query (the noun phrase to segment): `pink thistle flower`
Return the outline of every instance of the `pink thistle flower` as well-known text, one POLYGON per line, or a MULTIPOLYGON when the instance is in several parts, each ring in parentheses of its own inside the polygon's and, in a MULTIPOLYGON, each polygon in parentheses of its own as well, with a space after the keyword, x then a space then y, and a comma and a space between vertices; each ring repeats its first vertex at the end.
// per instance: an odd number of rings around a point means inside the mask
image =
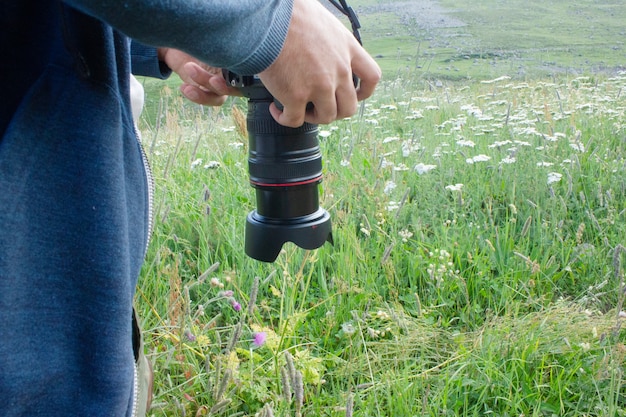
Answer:
POLYGON ((233 298, 231 298, 230 301, 232 307, 235 311, 239 312, 242 308, 241 304, 238 302, 233 298))
POLYGON ((267 337, 267 336, 266 332, 255 332, 253 336, 253 345, 258 348, 264 345, 266 341, 267 337))

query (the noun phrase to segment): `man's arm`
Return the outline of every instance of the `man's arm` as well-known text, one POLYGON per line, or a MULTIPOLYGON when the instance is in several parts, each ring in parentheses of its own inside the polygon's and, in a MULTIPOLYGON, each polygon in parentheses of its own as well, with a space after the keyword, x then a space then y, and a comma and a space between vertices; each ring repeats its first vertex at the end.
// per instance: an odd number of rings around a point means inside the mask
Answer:
POLYGON ((174 48, 183 51, 212 66, 226 68, 243 75, 250 75, 260 72, 272 63, 279 54, 290 23, 293 0, 249 0, 243 1, 221 0, 126 0, 122 2, 118 0, 65 0, 65 3, 105 22, 132 38, 146 45, 174 48))
POLYGON ((380 68, 367 52, 360 46, 348 29, 316 0, 250 0, 246 1, 214 0, 170 0, 164 3, 153 0, 126 0, 122 11, 117 0, 66 0, 70 3, 106 21, 133 38, 145 43, 178 49, 186 52, 211 66, 225 68, 242 75, 258 74, 267 88, 285 107, 282 111, 272 106, 272 116, 283 125, 297 127, 304 122, 325 123, 354 114, 358 101, 370 97, 381 76, 380 68), (360 86, 355 90, 352 80, 352 73, 361 79, 360 86), (306 110, 308 102, 315 104, 311 110, 306 110))

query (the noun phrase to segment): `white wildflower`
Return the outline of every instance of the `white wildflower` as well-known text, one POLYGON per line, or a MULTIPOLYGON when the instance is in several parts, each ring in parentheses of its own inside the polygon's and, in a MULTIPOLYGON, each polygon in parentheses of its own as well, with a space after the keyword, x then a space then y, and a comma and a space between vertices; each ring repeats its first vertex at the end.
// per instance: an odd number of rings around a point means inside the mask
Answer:
POLYGON ((421 149, 421 147, 419 143, 413 143, 412 141, 406 140, 404 141, 403 141, 401 146, 402 152, 403 157, 408 157, 413 152, 417 151, 421 149))
POLYGON ((206 169, 216 169, 220 167, 221 166, 220 162, 216 161, 210 161, 206 164, 205 164, 203 168, 206 169))
POLYGON ((392 136, 394 137, 387 137, 383 139, 382 143, 387 143, 394 142, 400 140, 400 138, 396 136, 392 136))
POLYGON ((191 164, 191 169, 195 169, 194 168, 202 163, 202 159, 198 159, 194 160, 191 164))
POLYGON ((355 333, 356 331, 356 329, 353 323, 351 322, 346 322, 342 324, 342 329, 343 333, 347 335, 351 335, 355 333))
POLYGON ((549 185, 555 183, 560 182, 562 176, 563 175, 557 172, 549 172, 548 175, 547 184, 549 185))
POLYGON ((491 148, 499 148, 503 146, 508 145, 512 143, 510 140, 506 140, 502 141, 497 141, 487 147, 491 148))
POLYGON ((406 229, 404 229, 398 232, 403 242, 407 242, 409 238, 413 237, 413 233, 406 229))
POLYGON ((405 119, 408 120, 414 120, 421 119, 424 117, 422 113, 420 111, 414 110, 413 110, 410 115, 406 116, 405 119))
POLYGON ((384 192, 384 193, 388 195, 389 194, 397 187, 397 184, 394 182, 390 180, 385 183, 384 192))
POLYGON ((320 130, 318 134, 320 138, 325 138, 329 137, 332 133, 331 131, 327 130, 320 130))
POLYGON ((472 148, 476 145, 475 144, 473 141, 464 139, 461 139, 456 142, 457 145, 463 147, 468 147, 472 148))
POLYGON ((399 202, 391 201, 387 204, 386 210, 390 212, 395 210, 399 209, 400 206, 399 202))
POLYGON ((476 117, 481 117, 482 115, 482 111, 477 107, 471 104, 467 105, 465 105, 461 106, 461 110, 465 111, 467 114, 476 117))
POLYGON ((583 143, 579 142, 577 143, 570 143, 569 146, 573 149, 579 152, 585 152, 585 148, 583 143))
POLYGON ((421 175, 430 171, 436 168, 436 165, 432 165, 428 164, 418 163, 414 168, 416 172, 420 175, 421 175))
POLYGON ((444 188, 451 191, 461 191, 462 187, 463 189, 464 184, 457 183, 457 184, 452 185, 448 185, 444 188))
POLYGON ((386 312, 382 310, 378 310, 376 314, 376 317, 383 320, 389 320, 390 318, 389 314, 386 312))
POLYGON ((467 158, 466 161, 466 163, 471 164, 473 164, 477 162, 485 162, 490 160, 492 158, 488 156, 483 154, 479 154, 471 158, 467 158))

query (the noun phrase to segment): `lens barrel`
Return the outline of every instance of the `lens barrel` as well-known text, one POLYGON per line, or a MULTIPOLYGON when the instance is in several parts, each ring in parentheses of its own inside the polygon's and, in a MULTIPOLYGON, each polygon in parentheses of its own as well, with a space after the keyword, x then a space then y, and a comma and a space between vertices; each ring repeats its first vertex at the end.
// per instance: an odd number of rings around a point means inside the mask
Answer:
POLYGON ((319 194, 318 186, 322 179, 322 158, 319 146, 317 125, 304 123, 300 128, 291 128, 280 125, 272 117, 269 109, 272 103, 281 106, 263 85, 257 76, 241 76, 224 69, 224 77, 231 86, 238 88, 248 100, 247 126, 249 139, 249 157, 248 161, 250 181, 256 192, 256 209, 249 213, 247 217, 245 237, 245 253, 256 260, 267 262, 275 261, 284 243, 291 242, 304 249, 315 249, 320 247, 327 241, 333 244, 331 220, 327 211, 319 207, 319 194))

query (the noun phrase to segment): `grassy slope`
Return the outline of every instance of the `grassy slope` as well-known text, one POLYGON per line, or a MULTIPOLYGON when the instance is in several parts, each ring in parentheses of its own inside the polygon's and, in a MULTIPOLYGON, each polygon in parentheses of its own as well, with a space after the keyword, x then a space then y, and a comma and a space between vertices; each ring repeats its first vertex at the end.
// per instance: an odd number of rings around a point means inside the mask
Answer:
MULTIPOLYGON (((559 58, 575 56, 546 34, 550 12, 572 10, 566 2, 514 8, 514 2, 444 2, 469 24, 462 28, 432 30, 424 35, 421 51, 429 50, 430 67, 415 68, 415 36, 395 23, 393 14, 363 16, 365 42, 373 54, 397 53, 394 59, 382 58, 388 80, 366 105, 362 116, 321 128, 330 136, 322 142, 326 175, 322 190, 322 203, 333 215, 335 244, 309 253, 288 245, 275 264, 261 264, 244 257, 242 232, 246 213, 254 207, 253 192, 247 184, 245 140, 237 131, 231 102, 221 110, 201 109, 182 102, 175 92, 150 90, 153 103, 142 128, 157 178, 157 225, 138 294, 157 375, 154 415, 207 415, 211 406, 224 405, 215 415, 253 415, 270 402, 276 415, 295 415, 297 396, 285 398, 286 350, 292 354, 304 385, 303 415, 342 416, 352 409, 355 416, 479 416, 490 414, 501 416, 622 416, 626 401, 622 387, 626 349, 617 314, 622 304, 626 186, 623 178, 626 149, 626 78, 601 75, 578 79, 570 70, 583 64, 559 58), (534 23, 519 21, 518 37, 494 36, 501 31, 486 24, 495 15, 501 24, 514 9, 523 11, 534 23), (513 54, 492 59, 533 27, 538 27, 513 54), (524 79, 496 79, 521 63, 526 67, 524 79), (268 335, 265 346, 255 349, 250 341, 258 330, 268 335), (475 52, 493 57, 446 62, 451 57, 475 52), (448 83, 452 73, 489 81, 448 83), (549 80, 528 78, 545 71, 547 62, 556 75, 549 80), (421 176, 413 168, 420 163, 434 168, 421 176), (253 297, 254 277, 261 277, 257 297, 253 297), (470 164, 466 160, 482 155, 490 159, 470 164), (552 173, 560 174, 560 180, 548 185, 552 173), (244 306, 239 313, 232 307, 235 300, 244 306), (257 300, 248 313, 250 298, 257 300)), ((592 2, 579 2, 580 14, 598 22, 603 13, 590 13, 592 2)), ((615 19, 602 24, 617 31, 624 7, 611 6, 615 19)), ((589 29, 579 29, 569 43, 581 49, 589 29)), ((585 52, 613 44, 601 42, 579 51, 593 62, 600 62, 585 52)))
POLYGON ((429 28, 420 23, 422 18, 408 16, 400 6, 396 13, 377 13, 374 1, 358 1, 353 3, 367 12, 362 17, 365 44, 374 55, 384 55, 380 62, 390 75, 399 68, 424 76, 454 79, 485 79, 505 74, 520 77, 605 70, 623 66, 625 56, 623 36, 626 30, 623 25, 626 15, 626 9, 620 1, 554 1, 486 0, 476 1, 442 0, 441 4, 449 16, 463 21, 467 25, 458 27, 429 28))
MULTIPOLYGON (((574 75, 595 72, 611 73, 624 67, 626 52, 624 44, 626 9, 620 0, 605 1, 583 0, 572 2, 564 0, 549 2, 534 0, 482 0, 478 1, 444 0, 439 2, 444 15, 462 21, 466 25, 453 27, 434 27, 427 17, 406 12, 402 5, 408 2, 397 0, 357 0, 349 3, 358 12, 362 27, 361 32, 365 46, 383 68, 385 79, 401 77, 466 81, 489 79, 504 75, 520 79, 560 75, 574 75)), ((146 80, 148 92, 156 92, 164 85, 162 81, 146 80)), ((176 76, 167 82, 174 88, 179 84, 176 76)))

